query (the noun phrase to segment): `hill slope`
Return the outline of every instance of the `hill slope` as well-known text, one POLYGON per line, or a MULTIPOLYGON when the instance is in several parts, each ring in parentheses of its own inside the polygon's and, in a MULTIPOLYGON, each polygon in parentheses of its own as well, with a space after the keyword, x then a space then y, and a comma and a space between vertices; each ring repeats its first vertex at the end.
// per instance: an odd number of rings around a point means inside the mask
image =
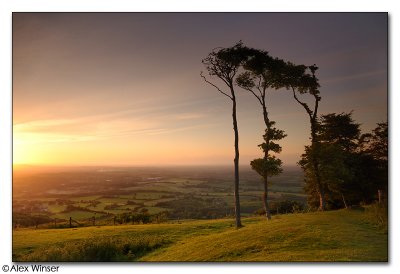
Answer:
POLYGON ((24 230, 14 231, 13 246, 13 261, 173 261, 388 261, 387 235, 364 221, 364 215, 362 211, 354 211, 341 210, 336 211, 301 214, 277 215, 269 222, 260 218, 248 218, 244 219, 245 228, 237 230, 232 227, 232 221, 224 219, 217 220, 189 221, 173 224, 145 225, 106 227, 94 227, 74 229, 42 230, 24 230))

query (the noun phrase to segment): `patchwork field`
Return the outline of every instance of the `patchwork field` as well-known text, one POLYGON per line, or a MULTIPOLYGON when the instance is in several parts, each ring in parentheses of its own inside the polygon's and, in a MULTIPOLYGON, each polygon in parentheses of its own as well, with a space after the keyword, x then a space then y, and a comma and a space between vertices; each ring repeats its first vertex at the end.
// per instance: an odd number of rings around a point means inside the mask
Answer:
MULTIPOLYGON (((136 214, 145 213, 150 215, 167 214, 169 219, 207 219, 227 217, 233 215, 233 181, 231 168, 222 167, 216 168, 207 167, 189 168, 120 168, 116 169, 96 168, 87 168, 63 170, 51 170, 38 172, 24 173, 14 172, 13 193, 13 219, 15 227, 46 227, 69 226, 70 217, 76 226, 92 224, 101 225, 113 224, 118 216, 125 214, 136 214)), ((282 174, 272 179, 270 198, 272 210, 277 203, 288 200, 304 204, 305 196, 302 190, 303 184, 301 171, 293 168, 287 170, 282 174)), ((248 168, 242 168, 241 173, 241 188, 240 192, 242 212, 244 216, 253 216, 257 210, 262 209, 262 181, 256 173, 248 168)))

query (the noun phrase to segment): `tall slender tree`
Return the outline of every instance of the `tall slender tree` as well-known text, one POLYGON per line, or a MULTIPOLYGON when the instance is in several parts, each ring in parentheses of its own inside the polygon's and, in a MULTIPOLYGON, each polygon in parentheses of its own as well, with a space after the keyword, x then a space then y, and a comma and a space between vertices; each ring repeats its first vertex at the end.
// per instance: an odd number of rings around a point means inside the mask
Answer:
POLYGON ((269 120, 267 130, 266 128, 265 133, 263 136, 264 142, 258 146, 264 151, 264 157, 255 159, 250 163, 252 169, 256 171, 263 179, 264 186, 263 199, 263 204, 267 220, 271 220, 271 216, 268 201, 268 189, 270 182, 269 177, 278 175, 283 171, 282 166, 282 161, 274 155, 271 155, 271 152, 280 153, 282 147, 273 141, 279 140, 285 137, 284 131, 277 129, 273 126, 276 122, 269 120))
POLYGON ((200 74, 204 81, 212 86, 222 94, 230 99, 232 103, 232 118, 234 133, 234 144, 235 148, 234 167, 234 186, 235 208, 235 222, 236 228, 240 228, 242 226, 241 221, 239 192, 239 138, 237 118, 236 110, 237 106, 235 90, 235 79, 241 66, 248 57, 247 48, 243 46, 241 40, 240 42, 231 47, 225 48, 215 48, 202 62, 205 66, 210 76, 219 78, 227 88, 227 91, 207 79, 202 72, 200 74))
POLYGON ((252 161, 251 164, 252 169, 259 173, 263 179, 264 186, 263 199, 263 204, 267 220, 271 219, 270 211, 268 203, 268 195, 269 177, 282 173, 282 161, 271 154, 271 152, 280 153, 282 149, 280 145, 274 142, 287 136, 282 131, 274 127, 275 122, 270 120, 267 108, 267 90, 270 88, 278 89, 284 86, 281 79, 282 70, 285 64, 283 60, 271 58, 268 54, 268 52, 254 49, 249 49, 249 56, 247 60, 244 64, 246 71, 238 76, 236 80, 237 84, 242 88, 250 92, 257 100, 260 104, 262 109, 263 118, 266 128, 263 137, 264 141, 260 146, 264 153, 264 157, 252 161))
POLYGON ((288 89, 292 91, 293 97, 297 103, 299 103, 305 110, 309 118, 311 130, 311 145, 308 149, 307 153, 310 158, 309 166, 311 168, 307 171, 312 178, 312 182, 315 187, 319 197, 319 210, 325 210, 325 190, 321 180, 318 159, 318 153, 319 145, 317 137, 318 121, 318 109, 321 99, 318 80, 315 75, 318 68, 316 65, 309 66, 301 65, 296 65, 290 62, 287 62, 285 70, 285 84, 288 89), (301 100, 299 96, 301 94, 310 94, 313 98, 314 103, 313 107, 301 100))

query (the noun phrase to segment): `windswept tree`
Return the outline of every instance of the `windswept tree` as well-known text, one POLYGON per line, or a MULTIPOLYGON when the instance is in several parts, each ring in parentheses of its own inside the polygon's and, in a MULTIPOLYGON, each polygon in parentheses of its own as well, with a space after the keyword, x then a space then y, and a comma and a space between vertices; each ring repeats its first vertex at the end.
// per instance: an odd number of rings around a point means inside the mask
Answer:
POLYGON ((219 92, 231 100, 232 104, 232 117, 234 133, 234 144, 235 148, 234 167, 234 186, 235 208, 235 222, 236 228, 240 228, 242 226, 241 221, 240 210, 239 187, 239 139, 237 118, 236 109, 235 79, 241 66, 248 57, 247 48, 243 46, 242 41, 233 46, 226 48, 219 48, 215 49, 204 59, 202 61, 211 77, 218 78, 226 87, 222 88, 207 79, 202 72, 200 74, 204 81, 214 87, 219 92))
POLYGON ((284 75, 284 80, 286 88, 292 91, 293 97, 297 103, 299 103, 304 109, 309 117, 311 132, 311 146, 307 147, 305 155, 309 158, 306 165, 299 163, 302 167, 309 179, 306 183, 311 184, 319 198, 319 210, 325 210, 325 190, 321 180, 319 165, 318 154, 319 144, 317 139, 318 119, 318 111, 319 103, 321 99, 319 89, 320 86, 314 72, 319 68, 314 65, 310 66, 298 65, 288 62, 286 65, 284 75), (303 95, 304 94, 308 94, 312 96, 314 102, 312 106, 301 100, 299 95, 303 95))
POLYGON ((268 195, 269 177, 277 175, 282 172, 282 161, 271 154, 271 152, 280 153, 282 149, 280 145, 275 142, 287 136, 283 133, 285 132, 274 127, 275 122, 270 120, 267 108, 267 90, 271 88, 276 89, 283 87, 282 78, 282 70, 285 64, 284 61, 270 57, 266 51, 253 49, 249 49, 249 56, 247 60, 244 64, 245 71, 237 77, 236 81, 239 86, 253 94, 261 106, 262 110, 263 118, 266 128, 263 136, 264 142, 258 146, 264 151, 264 157, 251 161, 251 166, 263 179, 264 186, 263 199, 263 205, 267 220, 271 219, 270 211, 268 203, 268 195))

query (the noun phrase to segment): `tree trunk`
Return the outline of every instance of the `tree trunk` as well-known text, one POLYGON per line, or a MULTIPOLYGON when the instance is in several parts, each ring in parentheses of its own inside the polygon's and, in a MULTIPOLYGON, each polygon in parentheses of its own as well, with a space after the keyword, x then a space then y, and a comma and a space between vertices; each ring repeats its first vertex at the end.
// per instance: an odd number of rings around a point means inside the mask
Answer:
POLYGON ((240 206, 239 191, 239 140, 238 129, 236 113, 236 101, 234 93, 233 88, 231 88, 232 98, 233 103, 232 110, 233 126, 235 138, 234 142, 235 146, 234 170, 235 177, 234 181, 234 185, 235 207, 235 224, 236 228, 238 228, 242 227, 241 220, 240 206))
MULTIPOLYGON (((295 99, 299 104, 303 106, 309 116, 310 123, 311 129, 311 147, 314 152, 313 153, 317 150, 316 145, 318 141, 316 137, 317 126, 318 120, 317 122, 318 114, 317 116, 318 111, 319 101, 322 99, 316 94, 313 95, 315 99, 314 111, 311 110, 306 103, 302 102, 298 99, 296 95, 295 88, 292 86, 293 95, 295 99)), ((319 210, 324 211, 326 206, 323 187, 321 183, 320 174, 318 166, 318 158, 317 160, 313 154, 311 160, 315 178, 316 190, 319 196, 320 203, 319 206, 319 210)), ((313 71, 313 78, 316 79, 314 73, 313 71)))
POLYGON ((381 204, 382 200, 382 193, 381 189, 378 189, 378 203, 381 204))
POLYGON ((347 202, 346 204, 345 198, 343 194, 344 193, 341 194, 344 205, 346 209, 348 209, 347 202))
POLYGON ((317 210, 322 211, 324 211, 326 208, 325 201, 325 197, 324 197, 325 195, 323 190, 321 186, 319 184, 318 188, 319 202, 320 202, 319 209, 317 210))
POLYGON ((266 178, 264 178, 264 187, 263 200, 264 208, 267 220, 271 220, 271 216, 268 201, 268 179, 266 178))
MULTIPOLYGON (((264 208, 267 220, 271 220, 271 216, 269 207, 268 202, 268 173, 269 172, 265 171, 264 176, 264 192, 263 196, 264 208)), ((269 133, 271 126, 269 120, 264 97, 262 99, 263 114, 264 120, 267 130, 267 134, 269 133)), ((270 150, 266 149, 264 151, 264 158, 265 162, 268 159, 269 151, 270 150)), ((270 141, 268 135, 267 136, 266 140, 267 148, 268 146, 270 141)))
POLYGON ((319 209, 320 211, 324 211, 326 208, 325 195, 323 187, 321 182, 319 169, 318 164, 318 159, 316 159, 315 154, 318 150, 316 136, 316 121, 310 117, 311 129, 311 135, 312 141, 311 139, 312 145, 311 143, 312 149, 312 155, 311 159, 314 171, 315 178, 316 182, 317 191, 319 196, 319 202, 320 200, 319 209))

